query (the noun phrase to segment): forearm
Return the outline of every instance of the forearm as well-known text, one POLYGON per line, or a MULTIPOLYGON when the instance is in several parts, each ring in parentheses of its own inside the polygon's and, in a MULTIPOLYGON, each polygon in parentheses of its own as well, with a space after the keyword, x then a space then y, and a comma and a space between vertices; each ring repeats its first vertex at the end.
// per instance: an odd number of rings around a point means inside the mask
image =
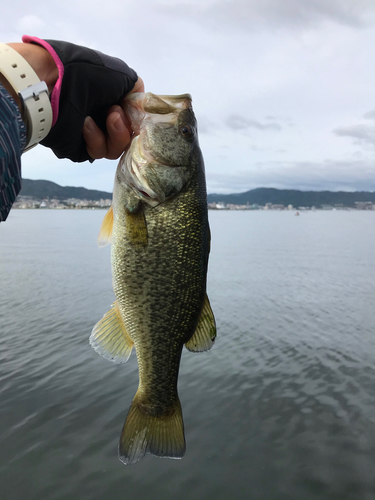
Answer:
POLYGON ((5 221, 12 205, 21 188, 21 155, 26 145, 26 128, 16 104, 7 91, 0 84, 0 222, 5 221))
MULTIPOLYGON (((0 73, 0 83, 5 90, 0 90, 0 128, 1 132, 0 143, 0 221, 4 221, 7 217, 11 206, 20 190, 21 186, 21 170, 20 157, 26 145, 26 130, 27 120, 22 116, 23 112, 21 100, 17 92, 3 74, 0 73), (9 98, 9 94, 12 97, 16 104, 9 98)), ((58 72, 57 67, 47 50, 38 45, 19 43, 10 43, 8 45, 26 60, 41 81, 45 81, 48 87, 49 93, 51 93, 58 76, 58 72)))

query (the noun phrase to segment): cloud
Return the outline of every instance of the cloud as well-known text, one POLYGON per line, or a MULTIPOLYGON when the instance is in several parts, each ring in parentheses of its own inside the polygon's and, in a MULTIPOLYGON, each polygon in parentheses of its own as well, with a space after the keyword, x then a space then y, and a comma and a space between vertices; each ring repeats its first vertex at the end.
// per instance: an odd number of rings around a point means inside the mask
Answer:
POLYGON ((275 123, 269 123, 263 124, 258 121, 246 118, 242 116, 233 114, 227 117, 225 124, 230 128, 236 131, 241 130, 246 130, 250 128, 254 128, 260 130, 280 130, 283 128, 279 124, 275 123))
POLYGON ((373 111, 370 111, 364 114, 363 117, 366 119, 375 119, 375 110, 371 110, 373 111))
POLYGON ((159 8, 169 15, 173 14, 186 19, 190 17, 199 22, 204 21, 205 25, 215 28, 219 26, 221 30, 236 29, 247 29, 251 28, 257 30, 264 28, 281 29, 314 27, 327 21, 356 28, 360 28, 370 25, 374 21, 373 16, 375 9, 375 4, 366 0, 282 0, 219 0, 209 2, 204 4, 194 5, 185 1, 159 4, 159 8))
POLYGON ((375 126, 370 126, 366 124, 360 124, 356 125, 338 128, 333 130, 334 135, 350 137, 354 139, 355 144, 369 144, 375 146, 375 126))
POLYGON ((214 171, 207 173, 208 192, 225 193, 244 192, 251 189, 262 187, 271 187, 281 189, 348 191, 375 191, 375 167, 373 162, 367 160, 345 161, 338 161, 326 160, 321 162, 298 161, 294 162, 257 162, 246 170, 239 170, 228 174, 214 171))
MULTIPOLYGON (((358 124, 350 126, 342 127, 337 128, 332 131, 335 135, 345 137, 350 137, 354 140, 354 144, 358 144, 375 146, 375 125, 371 124, 371 125, 367 124, 358 124)), ((362 117, 368 120, 375 120, 375 109, 365 113, 362 117)))

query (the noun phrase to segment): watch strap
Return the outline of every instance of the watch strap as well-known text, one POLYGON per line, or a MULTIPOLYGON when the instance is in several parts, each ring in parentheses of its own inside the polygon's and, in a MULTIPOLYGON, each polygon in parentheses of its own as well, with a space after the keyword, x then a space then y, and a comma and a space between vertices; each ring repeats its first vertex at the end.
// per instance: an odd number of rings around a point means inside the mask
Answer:
POLYGON ((15 91, 20 96, 22 103, 24 112, 26 116, 28 133, 27 138, 27 143, 25 151, 30 149, 45 138, 51 129, 52 123, 52 109, 49 97, 48 88, 45 82, 41 81, 35 72, 25 59, 15 50, 11 47, 3 43, 0 43, 0 73, 3 74, 15 91))

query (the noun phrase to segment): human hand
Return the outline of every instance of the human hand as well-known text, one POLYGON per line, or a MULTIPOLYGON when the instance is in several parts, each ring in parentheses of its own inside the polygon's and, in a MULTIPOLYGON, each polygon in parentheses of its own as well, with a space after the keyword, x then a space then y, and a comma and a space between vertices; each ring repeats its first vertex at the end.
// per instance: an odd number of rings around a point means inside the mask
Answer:
POLYGON ((52 149, 58 158, 68 158, 76 162, 80 162, 104 157, 112 159, 117 158, 124 150, 130 141, 132 131, 120 105, 124 97, 131 92, 139 92, 144 90, 143 82, 131 68, 118 58, 111 57, 97 51, 62 41, 46 40, 24 36, 23 42, 37 44, 45 48, 52 56, 58 69, 59 75, 51 96, 53 119, 52 129, 41 144, 52 149))
MULTIPOLYGON (((130 123, 123 110, 120 105, 114 105, 108 111, 108 115, 106 121, 106 125, 107 135, 101 130, 90 116, 85 119, 83 130, 83 136, 86 143, 88 154, 94 159, 106 158, 109 159, 117 159, 124 151, 130 142, 133 131, 132 131, 130 123)), ((137 92, 144 92, 144 85, 143 80, 139 77, 135 85, 130 93, 137 92)))

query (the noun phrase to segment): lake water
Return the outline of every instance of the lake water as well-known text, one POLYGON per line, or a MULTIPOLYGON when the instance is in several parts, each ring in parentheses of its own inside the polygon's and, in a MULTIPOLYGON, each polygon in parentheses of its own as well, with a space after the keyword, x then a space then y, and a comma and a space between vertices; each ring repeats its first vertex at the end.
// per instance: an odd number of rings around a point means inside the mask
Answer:
POLYGON ((197 354, 184 351, 179 380, 179 392, 184 414, 187 450, 183 460, 169 460, 148 456, 133 466, 124 466, 117 458, 118 439, 139 378, 134 352, 126 365, 115 365, 98 356, 87 342, 92 328, 113 302, 109 247, 99 250, 95 242, 104 211, 50 211, 14 210, 0 228, 0 500, 123 500, 127 499, 168 500, 375 500, 375 212, 338 211, 301 213, 299 218, 292 212, 254 211, 240 212, 210 211, 212 243, 207 290, 217 319, 218 337, 212 352, 197 354))

